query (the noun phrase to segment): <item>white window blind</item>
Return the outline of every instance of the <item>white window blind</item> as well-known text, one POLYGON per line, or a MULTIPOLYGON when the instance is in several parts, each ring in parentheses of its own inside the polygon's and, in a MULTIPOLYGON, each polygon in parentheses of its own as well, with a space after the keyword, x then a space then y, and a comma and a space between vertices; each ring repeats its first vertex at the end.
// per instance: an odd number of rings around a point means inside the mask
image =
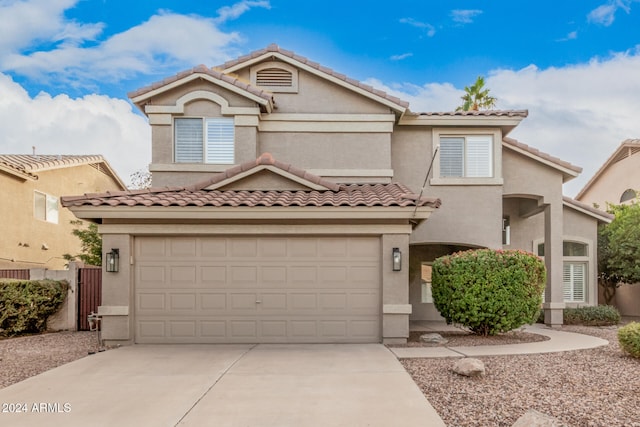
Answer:
POLYGON ((196 163, 229 164, 234 164, 235 140, 234 118, 176 118, 175 123, 175 163, 196 163))
POLYGON ((584 263, 565 262, 563 266, 563 294, 565 302, 585 302, 586 277, 586 264, 584 263))
POLYGON ((475 136, 449 137, 440 137, 440 177, 493 177, 493 140, 491 136, 487 135, 477 135, 475 136))
POLYGON ((202 119, 196 118, 180 118, 175 120, 175 161, 178 163, 203 163, 203 136, 202 119))
POLYGON ((440 175, 443 177, 464 177, 464 138, 460 137, 444 137, 440 139, 440 175))
POLYGON ((223 164, 234 164, 234 120, 230 118, 210 118, 205 120, 206 126, 206 134, 207 138, 206 149, 206 163, 223 164))
POLYGON ((490 137, 486 136, 468 136, 466 139, 466 177, 492 177, 492 142, 490 137))

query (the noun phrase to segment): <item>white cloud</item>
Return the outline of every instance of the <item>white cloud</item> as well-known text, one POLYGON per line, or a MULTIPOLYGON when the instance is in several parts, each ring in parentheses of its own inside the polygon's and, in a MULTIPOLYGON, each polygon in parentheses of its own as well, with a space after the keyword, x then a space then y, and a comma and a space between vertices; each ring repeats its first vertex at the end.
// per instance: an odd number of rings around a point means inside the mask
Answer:
POLYGON ((463 10, 457 9, 451 11, 451 16, 454 22, 462 24, 468 24, 473 22, 473 18, 483 13, 483 10, 471 9, 463 10))
POLYGON ((413 56, 413 53, 403 53, 405 54, 393 55, 389 58, 393 61, 397 61, 405 59, 409 57, 413 56))
POLYGON ((225 6, 217 10, 218 16, 216 19, 216 22, 221 23, 230 20, 236 19, 244 13, 253 8, 258 7, 267 9, 271 8, 269 1, 254 1, 244 0, 246 1, 241 1, 231 6, 225 6))
POLYGON ((146 168, 150 162, 150 129, 144 117, 133 112, 130 104, 124 100, 97 95, 87 95, 81 98, 72 99, 65 95, 52 96, 42 92, 33 98, 18 84, 6 75, 0 73, 0 120, 0 135, 2 135, 2 154, 31 154, 33 145, 39 154, 103 154, 124 182, 128 183, 130 174, 137 170, 146 168))
MULTIPOLYGON (((270 8, 268 1, 243 1, 229 7, 221 8, 217 18, 161 12, 139 25, 88 46, 82 46, 88 40, 97 40, 104 24, 80 24, 63 19, 63 11, 76 3, 71 0, 54 0, 58 8, 49 12, 51 23, 39 15, 48 15, 42 4, 49 4, 47 0, 32 0, 28 2, 12 3, 1 11, 18 20, 22 15, 34 16, 27 27, 35 29, 33 34, 23 31, 19 25, 6 30, 10 41, 0 43, 0 69, 32 78, 90 87, 95 82, 113 82, 140 74, 154 74, 161 75, 198 64, 215 65, 236 55, 235 46, 243 40, 238 33, 221 31, 216 24, 237 17, 254 7, 270 8), (54 42, 55 46, 49 50, 42 50, 25 54, 22 48, 42 38, 54 42), (47 29, 37 30, 41 22, 47 29)), ((0 22, 1 29, 3 21, 11 18, 2 17, 0 22)))
POLYGON ((432 37, 435 35, 436 31, 434 26, 428 23, 421 22, 416 20, 412 18, 402 18, 398 22, 405 24, 418 28, 426 32, 427 37, 432 37))
MULTIPOLYGON (((634 50, 617 54, 605 59, 594 59, 587 63, 558 68, 540 69, 533 65, 519 70, 493 70, 487 79, 487 86, 498 99, 497 108, 502 109, 529 109, 529 115, 513 132, 511 136, 525 143, 583 168, 583 174, 565 185, 565 194, 574 196, 625 138, 640 138, 640 123, 636 97, 629 94, 640 93, 640 45, 634 50)), ((450 111, 460 104, 460 97, 463 92, 448 83, 431 83, 420 86, 405 84, 386 84, 370 79, 368 83, 410 102, 412 111, 450 111)))
POLYGON ((621 9, 628 14, 630 13, 632 3, 639 0, 610 0, 606 3, 601 5, 589 12, 587 16, 587 21, 605 26, 609 26, 612 25, 615 19, 615 15, 618 10, 621 9))
POLYGON ((563 38, 558 39, 557 41, 563 42, 566 41, 574 40, 578 38, 578 34, 577 31, 573 31, 569 33, 563 38))

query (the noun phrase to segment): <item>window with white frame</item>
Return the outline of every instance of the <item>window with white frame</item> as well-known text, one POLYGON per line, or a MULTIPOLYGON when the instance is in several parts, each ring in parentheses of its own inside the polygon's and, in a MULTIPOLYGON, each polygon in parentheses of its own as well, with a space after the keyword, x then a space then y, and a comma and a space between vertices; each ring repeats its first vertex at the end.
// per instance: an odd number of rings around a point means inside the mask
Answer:
POLYGON ((59 213, 58 202, 58 198, 41 192, 35 191, 34 194, 34 218, 56 224, 58 223, 59 213))
POLYGON ((465 136, 440 136, 440 162, 439 166, 441 178, 489 178, 494 176, 493 171, 493 135, 467 135, 465 136))
POLYGON ((233 164, 235 159, 235 130, 233 118, 219 117, 217 118, 176 118, 174 122, 175 162, 181 163, 233 164))
MULTIPOLYGON (((563 296, 564 302, 586 302, 587 298, 587 284, 589 255, 588 244, 580 242, 565 240, 563 243, 563 296)), ((543 242, 537 244, 537 254, 543 258, 545 255, 545 246, 543 242)))

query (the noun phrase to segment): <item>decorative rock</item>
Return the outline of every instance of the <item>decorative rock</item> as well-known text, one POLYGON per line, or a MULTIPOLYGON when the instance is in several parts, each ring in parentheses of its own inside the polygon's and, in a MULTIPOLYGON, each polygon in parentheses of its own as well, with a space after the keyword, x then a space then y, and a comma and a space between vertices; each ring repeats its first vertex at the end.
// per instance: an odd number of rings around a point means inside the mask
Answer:
POLYGON ((441 336, 440 334, 436 333, 427 333, 429 334, 424 334, 420 336, 420 341, 425 343, 436 344, 442 345, 448 343, 448 340, 441 336))
POLYGON ((485 375, 485 367, 482 361, 474 358, 465 358, 457 360, 452 369, 457 374, 470 377, 480 377, 485 375))
POLYGON ((512 427, 560 427, 565 425, 554 418, 550 416, 535 410, 528 410, 525 414, 520 417, 513 425, 512 427))

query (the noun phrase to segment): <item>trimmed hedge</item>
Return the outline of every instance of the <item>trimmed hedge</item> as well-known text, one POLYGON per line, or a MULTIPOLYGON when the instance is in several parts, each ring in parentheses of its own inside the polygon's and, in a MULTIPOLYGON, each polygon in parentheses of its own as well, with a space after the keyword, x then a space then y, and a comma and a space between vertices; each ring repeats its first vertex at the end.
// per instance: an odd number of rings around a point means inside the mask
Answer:
POLYGON ((636 322, 631 322, 618 330, 618 338, 621 348, 627 353, 633 357, 640 358, 640 323, 636 322))
POLYGON ((576 324, 588 326, 609 326, 618 324, 620 322, 621 316, 619 312, 615 307, 606 305, 601 305, 599 306, 592 306, 576 308, 565 308, 563 314, 563 320, 564 324, 571 325, 576 324))
POLYGON ((448 324, 459 324, 467 327, 474 333, 480 335, 493 335, 509 331, 534 321, 538 315, 546 279, 546 272, 544 264, 540 258, 533 254, 518 250, 497 250, 481 249, 460 252, 436 259, 433 265, 432 276, 432 293, 435 307, 446 320, 448 324))
POLYGON ((0 284, 0 334, 7 336, 14 336, 29 333, 45 332, 48 317, 56 313, 62 305, 66 297, 69 286, 67 281, 41 280, 27 280, 1 279, 0 284))

